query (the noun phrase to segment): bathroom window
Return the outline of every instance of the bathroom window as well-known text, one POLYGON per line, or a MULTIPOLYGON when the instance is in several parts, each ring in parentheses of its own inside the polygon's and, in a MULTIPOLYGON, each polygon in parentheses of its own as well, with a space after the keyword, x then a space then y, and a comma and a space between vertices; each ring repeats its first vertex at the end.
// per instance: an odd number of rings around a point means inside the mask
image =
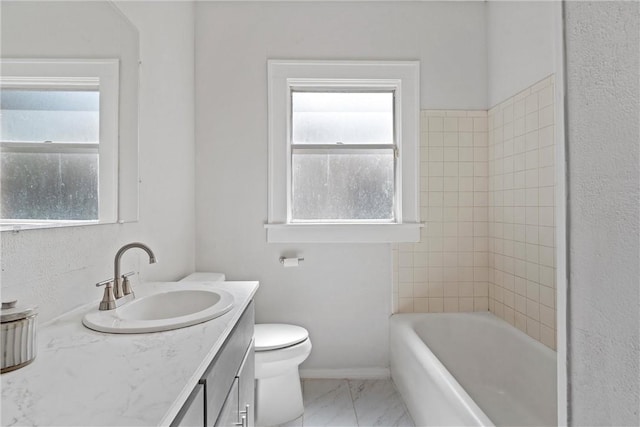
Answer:
POLYGON ((291 91, 292 116, 291 123, 291 192, 290 215, 292 223, 319 222, 335 223, 352 222, 394 222, 396 218, 395 167, 394 112, 394 92, 327 92, 291 91))
POLYGON ((1 207, 2 229, 19 229, 37 226, 97 223, 116 220, 117 167, 116 163, 117 149, 118 61, 81 62, 61 61, 3 61, 3 75, 0 82, 1 137, 0 141, 1 179, 1 207))
POLYGON ((418 64, 414 62, 361 62, 269 61, 269 120, 270 125, 269 214, 267 237, 270 242, 314 242, 417 241, 419 237, 417 181, 419 92, 418 87, 418 64))

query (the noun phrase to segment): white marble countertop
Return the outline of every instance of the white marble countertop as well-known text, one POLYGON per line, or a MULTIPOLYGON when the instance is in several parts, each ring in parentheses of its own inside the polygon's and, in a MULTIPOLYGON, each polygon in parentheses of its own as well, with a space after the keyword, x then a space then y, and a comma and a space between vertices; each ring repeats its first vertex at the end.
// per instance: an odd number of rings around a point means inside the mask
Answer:
MULTIPOLYGON (((34 362, 23 368, 1 375, 2 399, 1 426, 27 425, 46 426, 151 426, 170 424, 219 350, 258 288, 258 282, 210 282, 211 287, 223 289, 231 293, 235 301, 233 309, 224 315, 207 322, 172 331, 141 334, 107 334, 88 329, 80 322, 87 311, 97 309, 97 301, 79 308, 39 327, 37 332, 38 352, 34 362)), ((135 290, 151 289, 162 287, 163 283, 141 283, 135 290)))

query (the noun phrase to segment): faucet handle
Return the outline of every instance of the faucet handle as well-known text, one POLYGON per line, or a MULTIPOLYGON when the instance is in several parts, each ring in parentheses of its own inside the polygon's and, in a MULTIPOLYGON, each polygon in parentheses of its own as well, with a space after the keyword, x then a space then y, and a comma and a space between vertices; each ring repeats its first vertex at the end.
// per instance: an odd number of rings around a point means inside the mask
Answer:
POLYGON ((116 308, 116 303, 113 291, 112 285, 114 281, 113 279, 109 279, 103 281, 96 284, 96 287, 105 286, 105 289, 102 301, 101 301, 99 306, 99 310, 111 310, 116 308))
POLYGON ((110 285, 108 287, 113 283, 114 279, 108 279, 97 283, 96 284, 95 286, 98 287, 110 285))
POLYGON ((122 275, 123 282, 122 283, 123 295, 126 295, 133 294, 133 290, 132 290, 130 282, 129 277, 135 274, 135 273, 136 272, 132 271, 130 272, 122 275))

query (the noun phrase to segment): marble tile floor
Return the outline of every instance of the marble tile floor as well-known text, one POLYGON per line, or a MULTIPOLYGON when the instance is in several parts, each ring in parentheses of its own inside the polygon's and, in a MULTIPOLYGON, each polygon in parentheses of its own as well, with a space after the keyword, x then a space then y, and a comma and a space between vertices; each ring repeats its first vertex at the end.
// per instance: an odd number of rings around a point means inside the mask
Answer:
POLYGON ((305 411, 304 415, 279 427, 300 427, 333 426, 350 427, 363 426, 385 426, 414 427, 413 422, 399 394, 391 380, 306 379, 302 382, 305 411))

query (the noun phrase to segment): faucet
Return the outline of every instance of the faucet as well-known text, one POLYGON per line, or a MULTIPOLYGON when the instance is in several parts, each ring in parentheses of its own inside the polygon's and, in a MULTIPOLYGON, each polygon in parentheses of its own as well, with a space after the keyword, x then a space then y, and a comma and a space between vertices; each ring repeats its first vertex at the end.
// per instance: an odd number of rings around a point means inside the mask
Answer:
MULTIPOLYGON (((158 262, 153 252, 149 247, 142 243, 138 242, 132 242, 121 247, 118 251, 115 256, 114 263, 114 295, 116 300, 124 296, 122 284, 120 276, 120 261, 123 254, 128 250, 132 248, 139 248, 144 250, 149 256, 149 264, 152 264, 158 262)), ((132 292, 128 286, 125 286, 125 290, 126 294, 130 294, 132 292)))

